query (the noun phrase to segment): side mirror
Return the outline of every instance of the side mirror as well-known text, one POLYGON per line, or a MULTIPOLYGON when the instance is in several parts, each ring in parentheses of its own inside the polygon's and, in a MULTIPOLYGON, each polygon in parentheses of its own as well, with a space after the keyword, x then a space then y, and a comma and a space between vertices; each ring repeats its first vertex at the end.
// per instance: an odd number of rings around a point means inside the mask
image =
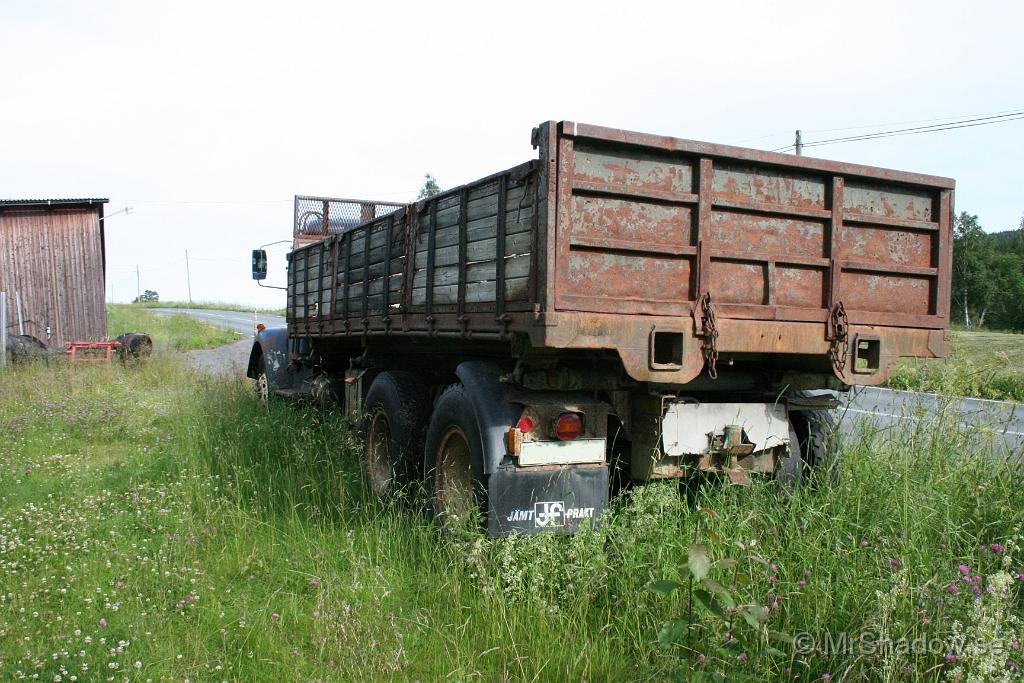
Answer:
POLYGON ((267 254, 265 250, 262 249, 252 250, 252 278, 258 281, 266 279, 267 271, 267 254))

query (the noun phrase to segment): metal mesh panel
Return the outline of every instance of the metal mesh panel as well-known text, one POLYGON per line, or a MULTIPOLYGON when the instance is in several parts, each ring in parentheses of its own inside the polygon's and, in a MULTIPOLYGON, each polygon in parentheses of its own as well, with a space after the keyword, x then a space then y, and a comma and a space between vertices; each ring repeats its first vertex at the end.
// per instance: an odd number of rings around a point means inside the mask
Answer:
POLYGON ((295 216, 294 233, 295 237, 325 237, 332 234, 338 234, 346 230, 394 211, 406 205, 401 203, 302 196, 295 196, 295 216))

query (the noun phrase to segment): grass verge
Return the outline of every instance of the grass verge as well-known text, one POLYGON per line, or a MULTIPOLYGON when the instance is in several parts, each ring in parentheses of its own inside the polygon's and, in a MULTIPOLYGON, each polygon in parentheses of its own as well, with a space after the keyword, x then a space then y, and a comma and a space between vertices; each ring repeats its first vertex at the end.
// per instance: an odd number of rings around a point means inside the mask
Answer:
POLYGON ((212 348, 237 341, 242 338, 237 333, 200 322, 185 315, 155 315, 136 305, 128 304, 113 304, 107 306, 107 320, 108 334, 112 339, 126 332, 145 332, 151 336, 157 349, 181 351, 212 348))
POLYGON ((275 309, 255 308, 232 303, 218 302, 193 302, 195 303, 183 302, 165 301, 163 302, 146 302, 139 304, 132 304, 130 305, 146 308, 164 308, 187 309, 216 310, 224 310, 251 313, 255 310, 258 313, 277 315, 282 316, 286 315, 285 308, 275 309))
POLYGON ((616 500, 601 529, 570 538, 542 537, 488 540, 475 534, 442 537, 416 509, 381 505, 367 496, 358 473, 355 435, 337 413, 289 403, 257 404, 244 382, 198 376, 167 356, 141 366, 25 368, 0 381, 0 597, 0 678, 155 680, 691 680, 701 673, 720 680, 997 680, 1021 662, 1024 496, 1016 462, 950 425, 913 426, 893 437, 870 434, 844 446, 840 483, 818 482, 783 500, 770 482, 741 487, 663 483, 636 488, 616 500), (739 599, 725 611, 688 589, 686 566, 696 544, 704 546, 711 578, 739 599), (675 580, 685 588, 663 595, 648 589, 655 580, 675 580))
POLYGON ((1024 335, 1012 333, 981 331, 955 330, 951 333, 951 356, 946 359, 908 359, 901 362, 888 383, 891 388, 918 391, 926 391, 953 395, 1024 402, 1024 335))

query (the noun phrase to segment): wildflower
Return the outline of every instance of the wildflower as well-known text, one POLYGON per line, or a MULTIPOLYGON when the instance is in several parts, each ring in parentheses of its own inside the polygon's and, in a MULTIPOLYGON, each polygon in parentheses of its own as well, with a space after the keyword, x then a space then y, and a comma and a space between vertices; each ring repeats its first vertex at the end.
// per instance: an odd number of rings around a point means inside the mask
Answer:
POLYGON ((825 673, 821 676, 821 680, 826 683, 827 683, 831 680, 831 676, 829 673, 825 673))
POLYGON ((812 574, 813 573, 809 570, 805 570, 803 574, 805 578, 810 578, 812 574))
POLYGON ((950 664, 953 664, 957 663, 958 659, 954 654, 950 653, 950 654, 945 655, 945 661, 950 664))
POLYGON ((966 575, 970 574, 970 570, 969 566, 961 564, 959 567, 959 570, 961 574, 966 575))
POLYGON ((1003 547, 998 543, 994 543, 989 547, 993 553, 997 555, 1001 555, 1003 551, 1003 547))
POLYGON ((108 626, 108 622, 105 618, 101 618, 99 621, 99 626, 103 628, 105 628, 108 626))
POLYGON ((801 579, 798 583, 798 587, 802 589, 806 587, 807 583, 806 580, 801 579))
POLYGON ((1019 651, 1021 648, 1021 644, 1019 641, 1015 641, 1011 643, 1011 649, 1015 651, 1019 651))
POLYGON ((272 613, 271 618, 272 620, 276 622, 280 621, 281 618, 279 614, 275 612, 276 613, 272 613))
POLYGON ((860 546, 863 548, 865 548, 869 546, 870 545, 869 541, 865 540, 863 540, 860 542, 860 546))
POLYGON ((769 583, 773 585, 777 582, 777 577, 773 575, 772 575, 768 577, 768 579, 769 583))
POLYGON ((890 563, 893 568, 897 568, 901 565, 901 561, 897 558, 890 559, 890 563))
POLYGON ((706 660, 706 656, 702 653, 698 655, 697 660, 698 663, 704 663, 706 660))
POLYGON ((749 658, 747 654, 747 653, 744 652, 737 656, 737 661, 741 664, 743 664, 747 662, 749 658))
POLYGON ((312 578, 311 580, 310 578, 310 588, 315 589, 319 586, 318 581, 316 578, 312 578))
POLYGON ((913 668, 908 665, 903 667, 903 673, 906 675, 912 675, 913 673, 913 668))
POLYGON ((778 570, 777 565, 773 563, 774 564, 770 564, 770 570, 773 574, 778 572, 778 570))

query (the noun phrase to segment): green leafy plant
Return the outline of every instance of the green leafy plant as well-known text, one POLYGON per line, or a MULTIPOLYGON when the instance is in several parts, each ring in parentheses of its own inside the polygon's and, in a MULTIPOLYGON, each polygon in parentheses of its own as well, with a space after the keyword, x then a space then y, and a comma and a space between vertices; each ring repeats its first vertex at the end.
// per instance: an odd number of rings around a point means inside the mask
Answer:
MULTIPOLYGON (((741 571, 741 561, 727 557, 712 561, 704 544, 692 544, 687 549, 686 562, 680 569, 684 582, 660 579, 647 586, 649 590, 661 595, 667 595, 686 589, 685 615, 664 622, 658 634, 659 645, 665 648, 681 647, 681 666, 688 680, 758 680, 748 665, 751 658, 760 657, 786 658, 786 654, 772 644, 791 645, 792 637, 771 627, 771 618, 778 604, 763 604, 753 596, 749 575, 741 571)), ((744 547, 747 562, 754 562, 769 566, 766 561, 744 547)))

